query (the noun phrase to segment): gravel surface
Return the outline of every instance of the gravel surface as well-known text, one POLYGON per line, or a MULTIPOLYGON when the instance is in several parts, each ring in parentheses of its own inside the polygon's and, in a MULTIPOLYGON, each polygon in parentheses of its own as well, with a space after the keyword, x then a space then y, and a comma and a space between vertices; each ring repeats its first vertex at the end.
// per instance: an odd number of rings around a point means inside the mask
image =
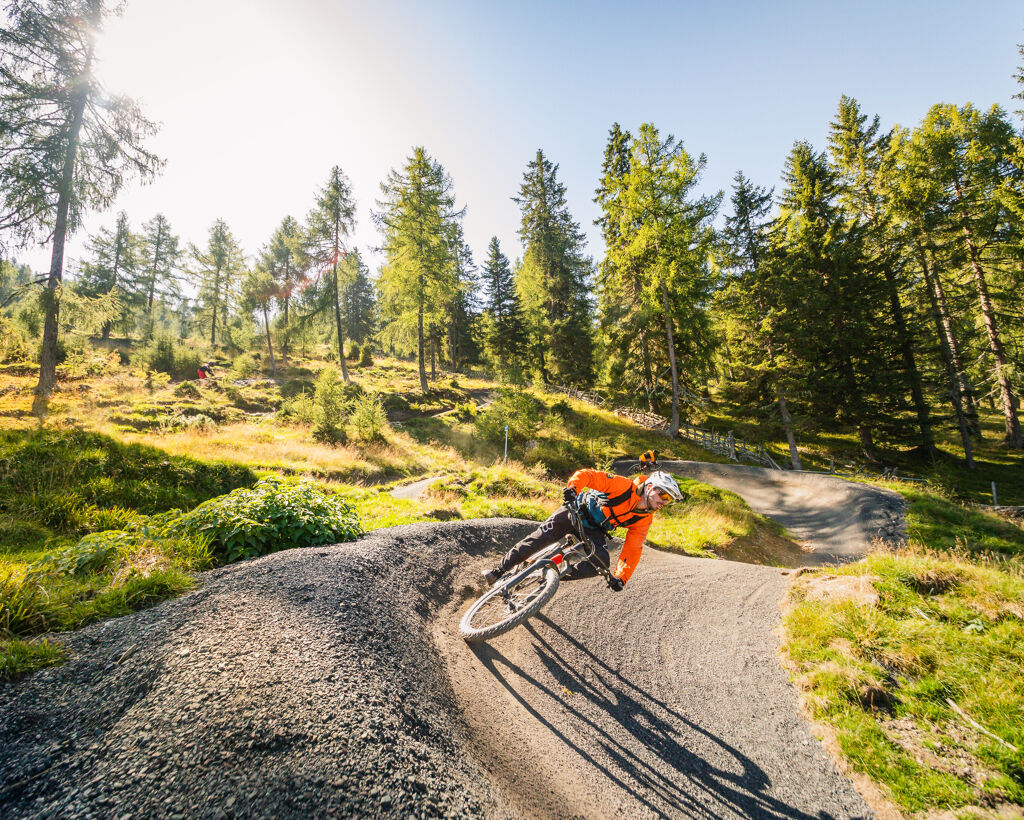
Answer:
POLYGON ((902 541, 905 535, 904 500, 898 493, 828 475, 771 470, 753 466, 684 461, 663 461, 662 465, 666 470, 732 491, 741 496, 752 509, 780 523, 794 536, 802 540, 810 550, 799 563, 815 565, 856 560, 864 556, 876 539, 889 543, 902 541))
POLYGON ((68 664, 0 688, 0 814, 5 818, 37 817, 412 816, 444 817, 505 816, 487 779, 465 750, 464 731, 447 675, 430 637, 428 622, 439 603, 452 600, 454 573, 470 554, 500 550, 529 530, 527 522, 490 520, 472 524, 418 524, 379 531, 350 544, 288 551, 206 573, 201 589, 137 614, 61 636, 75 656, 68 664))
POLYGON ((62 636, 74 654, 68 664, 0 688, 0 813, 4 818, 173 817, 746 817, 853 818, 869 814, 850 784, 838 774, 796 710, 796 693, 778 664, 774 628, 786 579, 774 568, 684 557, 648 549, 626 591, 614 596, 596 579, 566 583, 539 618, 486 646, 470 648, 458 638, 457 617, 476 593, 477 572, 535 525, 524 521, 488 520, 402 526, 378 531, 350 544, 283 552, 204 574, 202 588, 146 611, 62 636))

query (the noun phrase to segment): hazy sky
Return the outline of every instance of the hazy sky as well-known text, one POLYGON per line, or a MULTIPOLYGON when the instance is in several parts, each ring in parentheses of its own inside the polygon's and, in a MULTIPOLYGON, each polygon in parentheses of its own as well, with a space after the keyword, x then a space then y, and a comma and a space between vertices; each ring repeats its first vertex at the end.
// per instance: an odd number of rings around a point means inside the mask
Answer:
MULTIPOLYGON (((708 155, 703 190, 728 189, 737 169, 762 186, 776 185, 786 156, 796 138, 822 147, 841 93, 851 95, 886 124, 915 125, 932 103, 946 102, 1015 107, 1017 42, 1024 42, 1024 4, 1007 0, 887 2, 560 2, 287 0, 128 0, 124 16, 109 22, 101 43, 100 74, 109 89, 129 93, 162 128, 149 145, 168 161, 165 173, 149 186, 129 185, 109 212, 91 214, 68 248, 72 261, 81 255, 85 237, 126 209, 135 228, 161 211, 184 240, 203 244, 212 220, 223 217, 251 256, 257 252, 286 214, 303 219, 335 163, 350 177, 359 206, 353 243, 365 251, 381 241, 369 217, 387 171, 402 165, 414 145, 423 145, 452 175, 459 203, 468 206, 464 224, 476 261, 482 263, 490 236, 497 235, 510 259, 519 255, 517 193, 524 169, 539 147, 558 165, 573 214, 587 233, 593 256, 602 253, 592 200, 608 129, 615 120, 632 131, 645 120, 682 139, 689 152, 708 155)), ((37 248, 16 253, 35 268, 48 268, 49 250, 37 248)))

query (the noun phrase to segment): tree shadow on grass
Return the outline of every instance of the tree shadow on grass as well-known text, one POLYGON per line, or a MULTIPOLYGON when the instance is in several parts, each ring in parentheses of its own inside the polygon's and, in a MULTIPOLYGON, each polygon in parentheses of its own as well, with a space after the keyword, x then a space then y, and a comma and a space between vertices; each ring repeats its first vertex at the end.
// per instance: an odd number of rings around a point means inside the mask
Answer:
POLYGON ((528 621, 525 627, 533 637, 538 658, 552 676, 553 685, 538 679, 486 643, 471 645, 478 659, 530 715, 589 764, 602 771, 612 782, 657 816, 737 816, 755 818, 797 818, 801 820, 827 820, 834 816, 827 813, 807 814, 767 794, 771 782, 764 770, 745 755, 620 674, 547 617, 542 614, 536 618, 587 657, 587 675, 576 670, 528 621), (610 715, 629 736, 610 732, 605 723, 586 716, 586 710, 571 710, 581 731, 577 736, 589 735, 596 742, 583 745, 559 730, 554 722, 531 705, 520 691, 524 682, 565 708, 561 687, 610 715), (726 752, 736 764, 735 771, 714 765, 688 749, 678 738, 696 732, 726 752))

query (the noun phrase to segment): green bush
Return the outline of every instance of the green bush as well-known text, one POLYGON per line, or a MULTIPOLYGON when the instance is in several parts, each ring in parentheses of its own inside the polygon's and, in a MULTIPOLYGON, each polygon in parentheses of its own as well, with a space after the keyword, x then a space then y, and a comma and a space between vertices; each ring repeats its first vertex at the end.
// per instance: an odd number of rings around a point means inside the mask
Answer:
POLYGON ((363 344, 359 360, 359 366, 368 367, 373 365, 372 350, 372 344, 368 341, 363 344))
POLYGON ((253 353, 245 353, 236 357, 233 361, 231 367, 231 375, 235 378, 241 379, 255 376, 260 373, 260 365, 253 353))
POLYGON ((353 341, 350 345, 347 355, 347 359, 354 361, 359 361, 361 354, 361 348, 359 344, 353 341))
POLYGON ((314 426, 311 434, 315 440, 328 444, 344 444, 347 438, 344 427, 346 413, 348 409, 338 371, 333 366, 322 370, 316 381, 314 400, 314 426))
POLYGON ((156 338, 144 352, 142 357, 146 367, 153 370, 167 374, 173 378, 180 379, 196 379, 199 366, 203 363, 200 354, 196 351, 178 344, 171 338, 165 336, 156 338))
POLYGON ((510 444, 520 445, 533 438, 540 428, 541 403, 527 392, 510 388, 500 388, 493 403, 477 415, 475 424, 480 435, 487 440, 496 443, 503 443, 505 435, 505 426, 508 425, 508 440, 510 444))
POLYGON ((184 381, 175 387, 173 392, 175 396, 179 398, 196 399, 201 398, 201 394, 198 388, 190 381, 184 381))
POLYGON ((356 438, 362 442, 385 441, 385 433, 390 429, 382 402, 378 396, 371 394, 357 399, 350 420, 356 438))
POLYGON ((251 490, 243 488, 203 503, 190 512, 183 514, 170 525, 170 531, 179 535, 202 536, 209 539, 214 554, 220 561, 231 562, 290 548, 304 547, 353 540, 362 534, 361 524, 352 507, 335 494, 308 480, 268 477, 260 480, 251 490))

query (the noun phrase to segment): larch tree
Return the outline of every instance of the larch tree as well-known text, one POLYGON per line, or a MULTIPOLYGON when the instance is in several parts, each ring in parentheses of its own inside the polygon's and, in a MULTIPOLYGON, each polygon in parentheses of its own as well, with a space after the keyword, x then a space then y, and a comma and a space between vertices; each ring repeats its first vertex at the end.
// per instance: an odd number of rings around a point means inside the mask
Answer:
POLYGON ((271 333, 270 313, 273 302, 278 295, 278 284, 270 273, 262 267, 258 266, 247 272, 242 284, 240 302, 242 309, 251 314, 259 314, 262 318, 263 329, 267 346, 272 375, 276 377, 276 364, 271 333))
POLYGON ((222 329, 226 327, 229 314, 237 304, 240 281, 245 265, 244 255, 240 246, 223 219, 217 219, 211 227, 206 248, 201 249, 192 244, 190 251, 199 285, 200 321, 210 327, 210 345, 216 345, 218 322, 222 329))
POLYGON ((706 161, 703 155, 694 159, 671 134, 663 140, 654 124, 644 123, 630 144, 629 171, 611 183, 616 206, 606 213, 616 220, 614 241, 606 251, 614 270, 639 278, 636 297, 643 305, 649 322, 662 327, 661 345, 668 362, 672 395, 670 432, 673 436, 678 432, 680 420, 681 364, 692 376, 701 379, 708 374, 714 342, 708 307, 713 285, 710 260, 714 239, 712 224, 722 195, 696 196, 694 191, 706 161))
POLYGON ((145 139, 157 130, 130 98, 105 93, 93 73, 97 35, 111 10, 103 0, 8 0, 5 25, 0 28, 0 122, 4 123, 0 145, 0 230, 21 244, 41 235, 52 241, 51 259, 44 292, 44 318, 37 394, 43 400, 51 394, 55 381, 60 302, 66 239, 79 225, 86 208, 107 208, 129 177, 150 178, 160 170, 163 161, 142 146, 145 139))
POLYGON ((320 193, 316 204, 307 219, 305 250, 316 276, 327 279, 330 284, 337 340, 339 362, 344 381, 348 383, 350 379, 345 361, 344 346, 346 331, 343 323, 339 281, 339 265, 348 252, 345 242, 355 225, 355 202, 352 196, 350 181, 336 165, 331 171, 327 183, 320 193))
POLYGON ((908 149, 908 158, 917 173, 926 174, 940 189, 941 195, 935 204, 944 213, 948 236, 961 250, 966 271, 974 286, 992 362, 992 374, 999 393, 1004 421, 1006 443, 1015 450, 1024 448, 1011 374, 1012 369, 1000 330, 1000 321, 991 286, 994 269, 998 267, 999 241, 1007 220, 1000 193, 1006 179, 1011 173, 1014 132, 1003 111, 997 105, 983 113, 969 104, 961 107, 946 104, 932 106, 919 128, 914 130, 908 149))
POLYGON ((592 260, 584 254, 585 239, 580 226, 572 217, 567 204, 565 187, 558 179, 558 165, 551 163, 539 149, 524 173, 519 196, 513 198, 521 210, 520 236, 525 252, 517 277, 517 291, 530 329, 532 353, 536 358, 543 378, 560 380, 572 384, 592 383, 594 371, 594 336, 591 318, 593 307, 591 295, 592 260))
POLYGON ((140 251, 140 273, 139 280, 145 305, 145 312, 143 324, 143 336, 147 339, 152 338, 154 331, 154 302, 158 299, 166 300, 170 299, 177 300, 181 297, 177 279, 177 272, 182 254, 179 237, 173 233, 169 222, 163 214, 158 213, 150 221, 143 223, 142 245, 140 251))
POLYGON ((841 187, 840 200, 854 219, 864 224, 866 262, 884 281, 884 291, 892 321, 902 374, 902 384, 909 388, 919 430, 919 445, 923 454, 931 458, 936 453, 929 408, 925 397, 916 355, 914 333, 904 301, 908 283, 904 281, 902 260, 904 255, 896 226, 896 216, 887 206, 887 190, 895 181, 897 156, 892 150, 892 133, 882 133, 877 115, 869 124, 867 115, 861 113, 858 101, 843 95, 839 104, 836 119, 832 122, 829 141, 833 161, 838 170, 841 187))
POLYGON ((416 351, 421 389, 425 395, 429 390, 426 371, 428 329, 441 323, 446 310, 457 289, 456 261, 453 257, 455 230, 464 213, 464 209, 456 209, 452 180, 441 165, 421 147, 416 147, 401 170, 392 170, 381 186, 382 198, 372 216, 382 233, 385 258, 378 281, 382 315, 385 321, 381 337, 392 344, 409 345, 416 351))
MULTIPOLYGON (((119 307, 118 324, 130 325, 131 310, 138 305, 140 284, 139 277, 141 262, 141 238, 132 232, 127 214, 123 211, 118 214, 114 229, 102 229, 90 238, 86 246, 91 259, 82 263, 80 273, 76 281, 77 289, 84 295, 90 297, 109 296, 116 300, 119 307)), ((105 340, 109 337, 114 321, 113 317, 103 322, 100 336, 105 340)))

